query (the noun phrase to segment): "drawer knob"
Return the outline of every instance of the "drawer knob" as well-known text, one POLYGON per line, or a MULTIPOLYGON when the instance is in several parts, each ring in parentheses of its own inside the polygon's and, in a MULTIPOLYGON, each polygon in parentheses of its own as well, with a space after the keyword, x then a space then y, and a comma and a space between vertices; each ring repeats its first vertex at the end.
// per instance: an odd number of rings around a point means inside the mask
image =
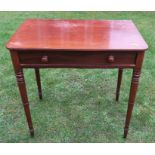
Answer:
POLYGON ((108 57, 108 62, 111 63, 113 63, 115 61, 115 57, 111 55, 108 57))
POLYGON ((48 62, 48 56, 42 56, 41 61, 41 62, 46 63, 48 62))

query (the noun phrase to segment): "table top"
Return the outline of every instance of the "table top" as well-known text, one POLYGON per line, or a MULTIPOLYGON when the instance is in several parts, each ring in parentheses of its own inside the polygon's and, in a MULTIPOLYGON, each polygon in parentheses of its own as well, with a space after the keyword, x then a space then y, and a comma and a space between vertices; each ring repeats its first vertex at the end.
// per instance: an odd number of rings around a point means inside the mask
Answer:
POLYGON ((111 50, 116 51, 120 50, 137 51, 145 51, 148 47, 143 38, 131 20, 69 20, 37 19, 26 19, 17 30, 8 42, 6 46, 9 49, 28 50, 26 49, 37 50, 35 49, 43 50, 41 49, 48 50, 75 50, 88 51, 86 50, 93 51, 107 51, 111 50))

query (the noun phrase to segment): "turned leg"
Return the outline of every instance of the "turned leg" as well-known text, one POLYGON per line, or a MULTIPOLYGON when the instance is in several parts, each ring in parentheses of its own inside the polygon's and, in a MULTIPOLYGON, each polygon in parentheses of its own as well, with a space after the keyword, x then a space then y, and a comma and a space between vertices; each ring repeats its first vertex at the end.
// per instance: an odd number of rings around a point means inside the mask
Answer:
POLYGON ((42 99, 42 93, 41 84, 40 77, 40 73, 38 68, 35 68, 35 73, 36 79, 38 90, 39 98, 42 99))
POLYGON ((34 131, 32 123, 31 115, 30 113, 29 104, 27 96, 26 87, 24 78, 23 74, 23 70, 21 69, 16 72, 16 77, 20 93, 24 109, 25 113, 29 128, 30 133, 33 138, 34 135, 34 131))
POLYGON ((128 104, 128 106, 126 118, 124 130, 124 138, 126 138, 128 133, 129 126, 131 117, 134 104, 136 96, 137 88, 138 88, 138 84, 140 76, 140 70, 133 70, 132 80, 130 90, 130 94, 128 104))
POLYGON ((122 68, 119 68, 118 75, 117 85, 116 94, 116 101, 120 100, 119 99, 120 90, 122 78, 123 70, 122 68))
POLYGON ((128 133, 129 126, 131 118, 132 112, 134 105, 137 91, 138 87, 139 80, 140 76, 141 68, 143 61, 144 56, 144 52, 140 52, 138 53, 137 54, 136 61, 136 65, 134 69, 133 70, 132 79, 130 89, 130 93, 129 97, 128 106, 126 117, 125 125, 124 130, 124 138, 126 138, 128 133))
POLYGON ((34 134, 34 131, 31 117, 29 105, 27 94, 25 82, 23 73, 23 69, 20 66, 20 64, 18 54, 16 51, 12 51, 11 54, 12 62, 13 64, 16 77, 19 90, 20 94, 24 109, 27 121, 29 128, 30 134, 33 138, 34 134))

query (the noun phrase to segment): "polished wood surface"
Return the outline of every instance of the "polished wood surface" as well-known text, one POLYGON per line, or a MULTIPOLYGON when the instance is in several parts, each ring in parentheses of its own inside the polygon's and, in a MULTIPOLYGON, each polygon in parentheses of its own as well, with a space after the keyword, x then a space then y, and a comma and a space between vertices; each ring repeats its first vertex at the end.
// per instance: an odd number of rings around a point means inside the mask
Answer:
POLYGON ((137 54, 134 52, 124 53, 126 52, 112 52, 108 51, 103 52, 97 51, 92 52, 88 51, 89 52, 77 51, 38 51, 37 53, 33 51, 29 50, 31 51, 24 51, 26 52, 20 51, 18 53, 20 62, 22 67, 66 67, 70 68, 74 67, 89 68, 107 68, 124 67, 129 68, 135 66, 136 58, 137 54))
POLYGON ((127 50, 131 51, 136 50, 147 50, 147 45, 143 39, 135 26, 132 21, 128 20, 60 20, 30 19, 32 20, 27 20, 23 23, 12 37, 8 43, 6 48, 13 49, 54 49, 59 50, 57 49, 64 50, 90 50, 88 51, 95 50, 107 51, 110 50, 127 50))
POLYGON ((34 136, 34 133, 27 94, 26 89, 26 85, 24 79, 23 68, 34 68, 35 72, 38 89, 39 98, 42 99, 42 94, 40 74, 39 69, 42 68, 118 68, 118 76, 116 94, 116 101, 118 101, 120 92, 123 70, 128 68, 133 70, 133 73, 131 82, 129 99, 124 130, 124 138, 126 138, 128 133, 129 126, 134 105, 143 61, 145 51, 148 47, 132 21, 122 20, 108 20, 44 20, 34 19, 32 20, 26 20, 15 33, 7 44, 6 46, 9 50, 11 54, 12 61, 21 97, 31 136, 34 136))

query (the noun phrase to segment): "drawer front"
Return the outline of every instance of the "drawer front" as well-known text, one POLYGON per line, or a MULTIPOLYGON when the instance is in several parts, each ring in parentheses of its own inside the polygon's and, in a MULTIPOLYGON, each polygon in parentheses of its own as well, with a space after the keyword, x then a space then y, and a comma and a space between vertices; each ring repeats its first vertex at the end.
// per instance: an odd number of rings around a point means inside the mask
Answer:
POLYGON ((36 52, 32 51, 34 52, 19 52, 19 56, 20 62, 23 66, 34 65, 47 66, 51 65, 52 66, 58 66, 65 67, 75 66, 79 67, 86 66, 97 66, 101 67, 106 66, 134 66, 135 64, 136 57, 136 53, 132 52, 128 53, 124 52, 89 52, 85 51, 80 52, 72 51, 50 51, 36 52))

